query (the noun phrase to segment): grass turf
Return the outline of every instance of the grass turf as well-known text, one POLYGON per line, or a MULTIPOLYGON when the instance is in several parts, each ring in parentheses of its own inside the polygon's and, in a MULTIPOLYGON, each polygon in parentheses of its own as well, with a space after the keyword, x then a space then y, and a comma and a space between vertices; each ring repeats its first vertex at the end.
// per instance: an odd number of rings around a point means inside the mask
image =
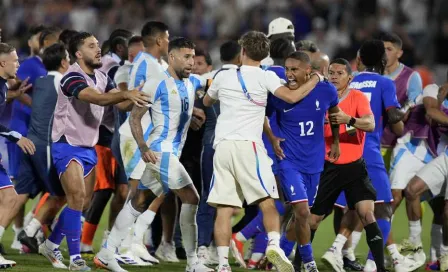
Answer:
MULTIPOLYGON (((17 262, 17 266, 12 269, 15 271, 39 271, 43 271, 47 272, 52 271, 62 271, 57 269, 53 269, 51 265, 43 256, 27 254, 22 255, 9 248, 13 238, 13 232, 10 227, 6 232, 3 238, 3 244, 8 252, 7 259, 11 259, 17 262)), ((322 223, 316 235, 316 237, 313 243, 314 255, 317 260, 319 271, 331 271, 320 262, 320 258, 331 244, 335 237, 332 225, 332 215, 322 223)), ((394 218, 393 227, 394 240, 398 243, 404 238, 408 237, 408 221, 405 212, 404 205, 401 206, 394 218)), ((185 262, 178 264, 170 264, 164 263, 150 267, 141 267, 125 266, 124 268, 130 271, 185 271, 185 262)), ((432 212, 429 206, 425 202, 425 211, 423 223, 423 231, 422 235, 425 252, 427 254, 430 243, 430 232, 432 216, 432 212)), ((98 228, 93 247, 97 250, 100 246, 103 231, 106 226, 106 222, 108 211, 106 211, 98 228)), ((356 253, 359 258, 364 262, 368 250, 365 240, 365 235, 364 233, 356 253)), ((236 264, 231 266, 234 272, 245 271, 244 269, 238 269, 236 264)), ((63 251, 64 256, 66 259, 65 263, 67 264, 68 255, 68 251, 63 251)), ((60 248, 66 250, 65 243, 60 248)), ((95 269, 93 263, 89 262, 92 268, 95 269)), ((424 272, 424 267, 419 270, 424 272)))

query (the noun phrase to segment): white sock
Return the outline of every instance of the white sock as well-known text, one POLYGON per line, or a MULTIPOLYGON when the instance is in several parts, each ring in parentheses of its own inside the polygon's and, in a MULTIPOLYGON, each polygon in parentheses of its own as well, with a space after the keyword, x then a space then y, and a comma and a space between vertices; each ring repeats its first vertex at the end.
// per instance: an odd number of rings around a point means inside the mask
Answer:
POLYGON ((128 251, 131 247, 132 241, 133 241, 134 227, 135 223, 131 226, 133 227, 128 228, 125 238, 121 243, 118 249, 118 251, 121 255, 122 254, 128 251))
POLYGON ((444 255, 448 254, 448 246, 443 245, 443 244, 442 242, 441 249, 441 255, 444 255))
POLYGON ((81 255, 77 254, 75 255, 70 255, 70 262, 73 263, 73 259, 74 260, 78 258, 81 258, 81 255))
POLYGON ((347 239, 344 235, 338 234, 332 245, 332 247, 334 247, 337 254, 341 255, 342 253, 342 249, 347 240, 347 239))
POLYGON ((12 228, 14 232, 16 237, 17 237, 19 233, 23 230, 23 228, 19 228, 14 225, 12 225, 12 228))
POLYGON ((34 237, 37 232, 41 227, 42 226, 40 222, 40 221, 35 218, 33 218, 25 228, 24 230, 28 237, 34 237))
POLYGON ((421 242, 421 235, 422 229, 420 220, 416 220, 418 221, 409 221, 409 228, 410 232, 409 237, 410 241, 414 243, 415 244, 420 244, 421 242))
POLYGON ((110 251, 114 254, 121 243, 128 233, 131 226, 132 226, 136 219, 141 213, 135 210, 132 206, 130 201, 125 204, 123 208, 120 212, 117 217, 114 225, 110 233, 106 242, 102 247, 110 251))
POLYGON ((54 250, 60 247, 59 246, 59 245, 56 244, 52 242, 48 239, 46 239, 45 242, 46 247, 52 250, 54 250))
POLYGON ((362 236, 362 232, 357 231, 353 231, 351 235, 352 240, 352 244, 351 249, 352 247, 353 251, 355 251, 357 246, 358 245, 360 240, 362 236))
POLYGON ((239 231, 236 235, 236 239, 241 242, 246 242, 247 240, 247 238, 240 232, 239 231))
POLYGON ((268 246, 270 245, 274 245, 279 247, 280 245, 280 233, 275 231, 272 231, 268 233, 268 246))
POLYGON ((132 243, 137 244, 143 244, 143 238, 145 233, 148 229, 150 225, 153 221, 156 214, 152 211, 150 210, 146 210, 145 212, 140 215, 134 225, 134 228, 133 239, 132 243))
POLYGON ((1 241, 5 231, 5 228, 2 226, 0 226, 0 241, 1 241))
POLYGON ((342 255, 347 258, 351 261, 355 261, 356 259, 356 257, 353 251, 352 249, 351 251, 351 247, 350 249, 342 249, 342 255))
POLYGON ((80 247, 81 252, 86 252, 93 251, 93 249, 92 245, 89 245, 82 243, 81 242, 80 247))
POLYGON ((197 249, 198 239, 196 216, 198 208, 198 205, 186 204, 182 204, 180 214, 179 220, 182 237, 183 244, 186 252, 188 264, 192 264, 196 263, 198 259, 196 249, 197 249))
POLYGON ((225 246, 218 246, 217 249, 219 260, 219 266, 228 265, 229 265, 228 259, 229 251, 229 247, 225 246))
POLYGON ((440 249, 442 244, 443 235, 442 230, 442 225, 432 224, 431 231, 431 244, 430 251, 431 261, 435 262, 436 261, 438 260, 441 255, 440 253, 440 249))
POLYGON ((387 249, 389 253, 393 259, 398 259, 402 256, 401 255, 398 250, 396 244, 392 244, 387 246, 387 249))
POLYGON ((258 263, 263 257, 265 255, 262 253, 252 253, 250 260, 251 260, 258 263))

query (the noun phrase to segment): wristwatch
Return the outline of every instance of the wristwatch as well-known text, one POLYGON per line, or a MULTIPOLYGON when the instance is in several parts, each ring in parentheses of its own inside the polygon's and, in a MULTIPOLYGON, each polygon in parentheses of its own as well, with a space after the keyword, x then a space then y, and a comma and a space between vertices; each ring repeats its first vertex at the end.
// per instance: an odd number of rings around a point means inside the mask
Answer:
POLYGON ((354 126, 356 122, 356 119, 353 117, 352 116, 348 124, 351 126, 354 126))

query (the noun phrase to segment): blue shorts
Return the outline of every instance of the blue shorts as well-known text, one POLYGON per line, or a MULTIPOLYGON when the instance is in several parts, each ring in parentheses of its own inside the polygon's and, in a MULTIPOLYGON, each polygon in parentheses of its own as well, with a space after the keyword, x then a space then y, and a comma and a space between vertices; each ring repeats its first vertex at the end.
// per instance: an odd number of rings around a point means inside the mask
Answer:
POLYGON ((83 169, 84 177, 88 176, 97 164, 97 155, 94 147, 85 147, 73 146, 67 143, 52 143, 52 152, 53 162, 59 179, 66 170, 71 161, 76 161, 83 169))
POLYGON ((343 190, 337 199, 334 205, 341 208, 345 208, 347 205, 347 204, 344 191, 343 190))
POLYGON ((33 198, 43 191, 47 192, 54 196, 63 196, 65 195, 53 164, 50 157, 50 167, 48 167, 48 162, 47 145, 36 145, 36 150, 35 154, 31 156, 24 154, 23 155, 20 162, 20 166, 15 186, 17 194, 28 194, 30 198, 33 198))
POLYGON ((17 178, 20 165, 20 163, 21 157, 23 153, 21 149, 16 143, 12 142, 6 142, 8 155, 8 169, 9 174, 13 179, 17 178))
POLYGON ((280 182, 286 202, 293 203, 303 202, 308 201, 309 206, 313 205, 317 190, 320 178, 320 173, 313 174, 309 174, 300 172, 297 168, 289 167, 285 167, 283 160, 279 165, 279 172, 280 182))
POLYGON ((391 190, 391 186, 388 174, 386 169, 384 165, 371 165, 367 164, 367 169, 368 175, 372 183, 372 184, 376 191, 376 199, 375 203, 389 203, 393 202, 393 198, 391 190))
POLYGON ((14 186, 7 172, 1 163, 0 164, 0 190, 8 188, 10 188, 14 187, 14 186))

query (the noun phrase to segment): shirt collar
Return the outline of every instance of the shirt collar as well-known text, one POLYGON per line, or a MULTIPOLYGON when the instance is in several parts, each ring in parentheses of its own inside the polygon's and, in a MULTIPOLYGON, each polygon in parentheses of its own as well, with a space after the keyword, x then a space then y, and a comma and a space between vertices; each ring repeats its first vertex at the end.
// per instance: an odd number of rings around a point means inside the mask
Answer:
POLYGON ((56 76, 54 77, 59 76, 63 76, 63 74, 62 74, 58 71, 50 71, 49 70, 48 75, 56 76))

